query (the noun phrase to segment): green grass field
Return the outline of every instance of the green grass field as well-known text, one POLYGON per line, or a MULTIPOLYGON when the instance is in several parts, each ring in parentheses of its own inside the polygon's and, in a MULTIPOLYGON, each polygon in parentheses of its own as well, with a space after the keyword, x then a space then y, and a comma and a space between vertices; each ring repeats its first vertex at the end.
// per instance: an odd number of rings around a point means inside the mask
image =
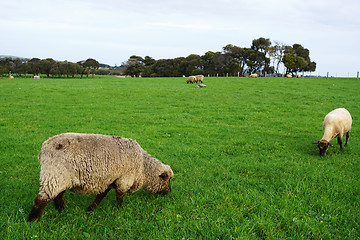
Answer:
POLYGON ((355 79, 327 79, 316 78, 294 79, 270 78, 204 78, 207 88, 195 89, 193 85, 187 85, 185 78, 151 78, 121 79, 113 77, 97 77, 86 79, 16 79, 0 78, 0 224, 0 239, 351 239, 360 239, 360 123, 360 82, 355 79), (116 209, 115 191, 113 189, 92 214, 85 210, 96 196, 65 193, 65 211, 58 213, 51 202, 47 207, 40 222, 27 223, 26 219, 39 188, 40 167, 37 158, 42 142, 52 136, 64 132, 96 133, 122 136, 134 139, 150 154, 172 167, 175 175, 172 181, 172 192, 166 196, 150 194, 142 190, 125 196, 122 208, 116 209), (316 145, 310 144, 322 137, 322 120, 328 112, 339 107, 346 107, 353 116, 353 124, 348 147, 341 153, 335 139, 331 141, 336 147, 330 149, 325 157, 320 157, 316 145))

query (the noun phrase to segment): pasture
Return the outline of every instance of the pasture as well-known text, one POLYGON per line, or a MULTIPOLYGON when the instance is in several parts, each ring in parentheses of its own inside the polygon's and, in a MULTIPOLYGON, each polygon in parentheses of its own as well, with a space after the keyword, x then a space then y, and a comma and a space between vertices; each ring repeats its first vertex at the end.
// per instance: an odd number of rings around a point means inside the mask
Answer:
POLYGON ((360 82, 355 79, 329 79, 313 78, 297 79, 275 78, 205 78, 206 88, 196 89, 183 78, 148 78, 124 79, 101 76, 87 79, 16 79, 0 78, 0 224, 0 235, 2 239, 349 239, 360 239, 360 82), (111 191, 94 212, 87 214, 86 209, 95 196, 65 193, 65 211, 58 213, 52 203, 47 206, 40 222, 27 223, 26 219, 39 188, 40 167, 37 158, 42 142, 52 136, 64 132, 96 133, 121 136, 135 139, 152 156, 171 166, 175 175, 172 181, 172 192, 167 195, 153 195, 142 190, 125 196, 122 208, 116 209, 115 190, 111 191), (339 107, 346 107, 353 116, 353 125, 348 146, 342 153, 334 138, 331 142, 337 147, 329 149, 325 157, 320 157, 317 147, 311 143, 320 139, 323 133, 322 120, 328 112, 339 107))

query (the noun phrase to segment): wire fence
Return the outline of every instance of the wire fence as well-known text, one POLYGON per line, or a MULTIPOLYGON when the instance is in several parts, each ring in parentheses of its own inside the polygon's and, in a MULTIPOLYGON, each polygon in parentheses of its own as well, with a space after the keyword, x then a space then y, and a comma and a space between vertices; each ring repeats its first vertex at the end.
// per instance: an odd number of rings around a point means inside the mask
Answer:
POLYGON ((358 81, 359 79, 359 72, 356 72, 356 73, 354 76, 353 73, 349 73, 348 71, 347 76, 343 74, 341 74, 335 73, 335 76, 329 72, 326 73, 326 78, 328 79, 330 77, 336 77, 345 78, 343 77, 350 78, 355 78, 355 76, 358 81))
MULTIPOLYGON (((295 77, 301 78, 306 77, 326 77, 328 80, 329 76, 331 78, 356 78, 358 81, 360 76, 359 72, 353 73, 347 73, 347 76, 343 74, 337 74, 339 73, 331 74, 330 72, 326 72, 326 74, 318 73, 306 73, 302 72, 294 76, 295 77)), ((238 73, 226 73, 218 74, 220 73, 214 74, 208 74, 205 76, 210 77, 238 77, 242 76, 244 77, 248 77, 251 75, 247 73, 241 75, 239 71, 238 73)), ((289 74, 279 73, 277 74, 269 74, 259 75, 259 77, 288 77, 289 74)))

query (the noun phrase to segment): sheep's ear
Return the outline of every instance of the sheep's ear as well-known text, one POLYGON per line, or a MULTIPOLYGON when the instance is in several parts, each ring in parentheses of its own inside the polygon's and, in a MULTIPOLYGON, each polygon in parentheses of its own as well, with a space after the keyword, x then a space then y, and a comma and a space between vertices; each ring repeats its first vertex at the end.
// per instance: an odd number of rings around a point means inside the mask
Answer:
POLYGON ((329 141, 329 146, 334 147, 330 142, 329 141))
POLYGON ((318 142, 314 142, 311 144, 317 144, 321 141, 316 141, 318 142))
POLYGON ((169 176, 168 175, 166 172, 164 172, 160 175, 159 176, 160 178, 165 179, 169 176))

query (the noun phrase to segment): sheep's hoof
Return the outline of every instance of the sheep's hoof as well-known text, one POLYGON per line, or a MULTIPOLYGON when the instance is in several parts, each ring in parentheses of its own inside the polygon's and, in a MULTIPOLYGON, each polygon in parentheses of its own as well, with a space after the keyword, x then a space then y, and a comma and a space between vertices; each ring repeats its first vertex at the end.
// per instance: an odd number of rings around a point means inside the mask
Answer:
POLYGON ((55 206, 55 209, 60 212, 62 212, 64 210, 64 206, 55 206))
POLYGON ((87 209, 88 212, 92 212, 96 209, 92 206, 89 206, 87 209))

